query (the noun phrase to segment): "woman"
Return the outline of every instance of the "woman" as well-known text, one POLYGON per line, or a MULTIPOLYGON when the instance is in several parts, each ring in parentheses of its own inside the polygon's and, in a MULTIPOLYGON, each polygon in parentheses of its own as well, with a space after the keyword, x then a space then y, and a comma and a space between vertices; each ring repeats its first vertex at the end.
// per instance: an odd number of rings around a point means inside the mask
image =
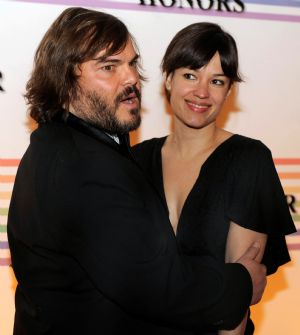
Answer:
MULTIPOLYGON (((216 126, 216 120, 234 83, 242 81, 238 71, 238 55, 235 40, 216 24, 203 22, 190 25, 178 32, 168 46, 162 61, 162 69, 165 76, 165 85, 166 95, 174 115, 174 132, 167 137, 148 140, 134 147, 134 153, 139 163, 150 177, 161 194, 169 213, 169 218, 183 253, 194 255, 210 254, 225 262, 234 262, 255 240, 261 244, 261 251, 258 257, 267 267, 269 274, 274 273, 278 267, 290 260, 284 235, 294 232, 294 226, 277 173, 275 169, 270 150, 260 141, 231 133, 216 126)), ((218 334, 253 334, 253 324, 248 317, 233 331, 219 331, 218 334)))

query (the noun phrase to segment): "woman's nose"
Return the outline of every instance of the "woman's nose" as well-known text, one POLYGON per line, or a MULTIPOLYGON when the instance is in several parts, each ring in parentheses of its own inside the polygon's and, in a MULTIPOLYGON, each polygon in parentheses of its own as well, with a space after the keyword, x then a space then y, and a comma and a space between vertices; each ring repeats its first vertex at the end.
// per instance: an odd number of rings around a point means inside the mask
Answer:
POLYGON ((209 89, 207 83, 202 82, 200 83, 199 83, 195 89, 194 94, 196 96, 200 98, 200 99, 204 99, 209 97, 209 89))

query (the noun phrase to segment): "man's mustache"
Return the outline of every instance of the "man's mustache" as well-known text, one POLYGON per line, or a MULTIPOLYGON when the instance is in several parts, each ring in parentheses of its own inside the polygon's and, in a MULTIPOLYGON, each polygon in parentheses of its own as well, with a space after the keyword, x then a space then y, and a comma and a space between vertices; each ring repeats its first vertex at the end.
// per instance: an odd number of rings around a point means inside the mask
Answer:
POLYGON ((141 93, 139 89, 134 85, 126 87, 118 96, 117 96, 115 100, 116 104, 118 104, 123 100, 130 98, 130 94, 134 93, 140 102, 141 102, 141 93))

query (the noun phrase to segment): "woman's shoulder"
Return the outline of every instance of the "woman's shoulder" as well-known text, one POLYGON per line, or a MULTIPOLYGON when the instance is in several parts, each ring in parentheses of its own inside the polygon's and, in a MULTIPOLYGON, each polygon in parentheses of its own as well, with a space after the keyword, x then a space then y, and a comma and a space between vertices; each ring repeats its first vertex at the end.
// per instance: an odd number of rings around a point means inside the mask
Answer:
POLYGON ((265 144, 260 140, 248 137, 243 135, 236 134, 232 137, 231 146, 231 150, 234 152, 239 153, 244 156, 252 158, 256 156, 256 157, 269 156, 271 153, 271 151, 266 144, 265 144))

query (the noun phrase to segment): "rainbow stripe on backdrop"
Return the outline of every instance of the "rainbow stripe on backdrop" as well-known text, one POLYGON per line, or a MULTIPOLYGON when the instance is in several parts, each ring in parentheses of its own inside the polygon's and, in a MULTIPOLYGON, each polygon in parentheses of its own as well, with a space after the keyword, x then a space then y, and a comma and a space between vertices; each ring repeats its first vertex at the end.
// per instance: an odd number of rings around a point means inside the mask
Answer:
POLYGON ((7 220, 8 208, 11 196, 13 185, 15 179, 16 171, 20 161, 19 159, 0 159, 0 266, 6 266, 10 265, 10 256, 7 238, 7 220))
POLYGON ((297 212, 291 212, 294 221, 296 226, 297 230, 294 234, 287 236, 287 241, 289 250, 300 250, 300 188, 300 158, 275 158, 274 161, 279 176, 285 193, 287 195, 293 195, 295 198, 295 202, 293 205, 293 209, 297 212))
MULTIPOLYGON (((0 266, 6 266, 10 265, 10 259, 9 248, 7 238, 7 221, 8 209, 17 168, 20 162, 20 159, 0 159, 0 266)), ((280 178, 285 192, 287 194, 294 195, 296 198, 294 205, 296 212, 291 214, 297 226, 297 232, 287 237, 288 246, 290 250, 300 250, 300 214, 299 210, 300 206, 300 158, 275 158, 274 161, 280 178)))

